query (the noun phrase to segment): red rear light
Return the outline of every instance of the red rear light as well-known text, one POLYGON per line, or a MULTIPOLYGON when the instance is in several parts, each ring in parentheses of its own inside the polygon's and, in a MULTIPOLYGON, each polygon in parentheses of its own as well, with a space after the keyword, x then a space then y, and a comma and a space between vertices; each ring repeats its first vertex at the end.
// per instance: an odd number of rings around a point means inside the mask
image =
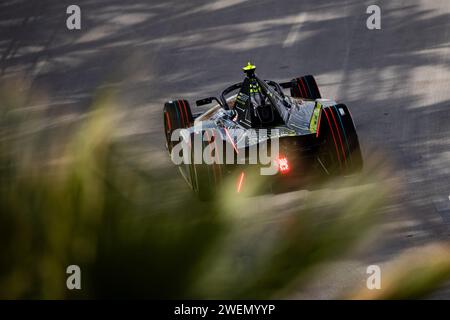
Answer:
POLYGON ((288 161, 286 157, 279 157, 278 160, 278 168, 280 173, 282 174, 286 174, 290 171, 290 167, 288 161))
POLYGON ((237 187, 237 192, 240 193, 243 183, 245 175, 244 172, 241 172, 241 173, 238 180, 237 187))

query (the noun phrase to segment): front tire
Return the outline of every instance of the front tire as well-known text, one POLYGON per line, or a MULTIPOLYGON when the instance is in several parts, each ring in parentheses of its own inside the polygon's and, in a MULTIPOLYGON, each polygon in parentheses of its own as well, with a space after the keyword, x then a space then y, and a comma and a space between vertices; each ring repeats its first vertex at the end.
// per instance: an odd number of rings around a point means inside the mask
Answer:
POLYGON ((292 80, 291 92, 291 96, 295 98, 300 98, 304 99, 313 100, 320 99, 321 97, 320 91, 315 79, 312 75, 307 75, 292 80))

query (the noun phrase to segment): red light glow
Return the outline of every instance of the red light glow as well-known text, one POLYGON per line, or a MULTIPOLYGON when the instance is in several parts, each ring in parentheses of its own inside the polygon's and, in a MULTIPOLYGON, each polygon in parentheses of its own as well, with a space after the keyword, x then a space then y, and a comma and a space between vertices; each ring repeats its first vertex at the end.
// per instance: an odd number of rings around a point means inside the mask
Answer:
POLYGON ((245 174, 243 173, 245 172, 242 172, 239 178, 237 188, 237 192, 240 193, 243 183, 245 174))
POLYGON ((290 170, 289 164, 287 158, 285 157, 279 157, 278 160, 279 171, 281 174, 285 174, 289 172, 290 170))

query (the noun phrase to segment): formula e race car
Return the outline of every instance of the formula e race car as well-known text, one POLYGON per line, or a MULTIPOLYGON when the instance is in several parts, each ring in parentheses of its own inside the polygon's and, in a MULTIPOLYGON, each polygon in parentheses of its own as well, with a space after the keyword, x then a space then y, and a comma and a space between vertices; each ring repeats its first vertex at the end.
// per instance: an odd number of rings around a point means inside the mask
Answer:
POLYGON ((285 82, 280 83, 270 80, 262 80, 255 73, 255 67, 249 63, 243 70, 245 75, 244 80, 225 89, 219 97, 210 97, 196 101, 197 107, 215 103, 208 111, 194 115, 187 100, 169 101, 165 103, 163 113, 164 125, 167 147, 173 161, 186 181, 202 200, 212 199, 225 177, 236 181, 234 192, 242 193, 246 185, 245 178, 250 177, 257 167, 261 174, 270 176, 265 186, 269 192, 288 190, 295 188, 306 188, 316 182, 335 176, 344 176, 356 173, 362 169, 363 162, 356 129, 349 110, 346 105, 322 98, 317 84, 313 76, 307 75, 285 82))

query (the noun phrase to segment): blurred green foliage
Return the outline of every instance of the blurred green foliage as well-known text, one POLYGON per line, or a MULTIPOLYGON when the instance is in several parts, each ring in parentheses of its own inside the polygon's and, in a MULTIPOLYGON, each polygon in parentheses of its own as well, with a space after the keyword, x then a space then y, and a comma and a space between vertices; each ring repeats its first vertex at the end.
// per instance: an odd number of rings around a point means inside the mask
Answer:
POLYGON ((286 298, 303 287, 322 264, 341 256, 362 240, 376 221, 377 211, 383 203, 387 190, 363 175, 344 182, 337 182, 304 197, 301 205, 274 212, 270 206, 258 205, 256 200, 225 193, 223 197, 212 203, 198 202, 192 193, 178 191, 184 187, 180 179, 172 179, 174 168, 165 169, 148 167, 130 159, 113 133, 119 119, 111 95, 103 94, 97 100, 93 111, 65 138, 36 129, 44 119, 20 108, 21 100, 2 90, 0 123, 0 298, 62 299, 87 298, 286 298), (82 290, 69 291, 66 287, 66 267, 73 264, 79 265, 82 272, 82 290), (361 188, 350 188, 357 183, 361 188))

